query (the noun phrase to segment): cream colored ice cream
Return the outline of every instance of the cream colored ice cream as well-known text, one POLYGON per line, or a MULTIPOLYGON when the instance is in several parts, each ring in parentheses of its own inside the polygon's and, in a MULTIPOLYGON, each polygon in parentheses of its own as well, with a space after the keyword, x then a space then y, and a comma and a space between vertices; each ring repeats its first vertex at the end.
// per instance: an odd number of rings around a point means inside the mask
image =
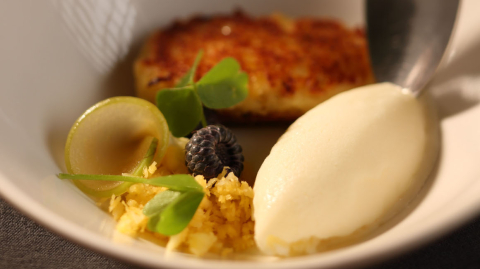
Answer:
POLYGON ((422 184, 433 164, 436 154, 435 140, 436 128, 431 115, 422 103, 410 94, 402 92, 399 86, 388 83, 381 83, 358 88, 338 95, 312 109, 292 124, 272 149, 259 170, 254 187, 255 240, 261 251, 265 253, 285 256, 315 252, 333 240, 342 239, 361 233, 391 214, 400 203, 406 203, 422 184))

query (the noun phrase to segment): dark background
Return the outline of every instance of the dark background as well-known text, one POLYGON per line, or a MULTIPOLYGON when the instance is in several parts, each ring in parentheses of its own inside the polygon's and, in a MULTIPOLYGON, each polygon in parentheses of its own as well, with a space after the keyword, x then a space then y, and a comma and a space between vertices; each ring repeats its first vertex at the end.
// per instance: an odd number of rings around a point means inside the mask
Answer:
MULTIPOLYGON (((21 214, 0 198, 0 268, 126 268, 142 268, 97 253, 73 243, 45 229, 21 214)), ((428 245, 388 261, 369 267, 371 269, 422 268, 433 268, 437 269, 448 268, 480 268, 480 216, 473 220, 454 232, 428 245)))

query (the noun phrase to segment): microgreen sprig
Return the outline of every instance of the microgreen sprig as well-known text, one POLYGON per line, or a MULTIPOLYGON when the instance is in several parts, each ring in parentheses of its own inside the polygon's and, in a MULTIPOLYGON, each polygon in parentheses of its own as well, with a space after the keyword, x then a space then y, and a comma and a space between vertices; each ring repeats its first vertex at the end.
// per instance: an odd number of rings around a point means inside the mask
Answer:
POLYGON ((189 191, 185 192, 171 191, 167 191, 159 193, 145 205, 143 212, 146 216, 149 216, 149 220, 147 224, 147 228, 152 231, 160 233, 169 236, 177 234, 185 229, 193 217, 205 195, 203 191, 189 191))
POLYGON ((171 190, 180 191, 202 191, 203 189, 195 180, 192 175, 184 174, 180 174, 165 176, 151 178, 147 179, 142 177, 133 176, 115 175, 101 175, 79 174, 71 174, 61 173, 57 175, 60 179, 83 180, 89 180, 112 181, 119 181, 137 183, 142 183, 160 187, 165 187, 171 190))
POLYGON ((147 179, 139 177, 104 175, 58 174, 59 179, 86 180, 126 181, 136 183, 142 183, 169 188, 169 190, 160 192, 145 205, 143 212, 149 219, 147 226, 149 230, 168 236, 174 235, 180 233, 189 223, 193 217, 205 194, 204 194, 202 186, 198 184, 192 176, 183 174, 166 176, 147 179))
POLYGON ((190 133, 201 122, 205 128, 206 122, 203 112, 203 106, 214 109, 228 108, 237 104, 244 100, 248 95, 248 75, 244 72, 240 71, 240 64, 233 58, 229 57, 225 58, 208 71, 199 81, 194 82, 194 76, 199 63, 203 55, 203 51, 199 51, 193 65, 176 86, 175 88, 163 89, 158 92, 156 96, 156 104, 165 117, 171 133, 176 137, 181 137, 190 133))
POLYGON ((151 165, 158 143, 157 139, 153 138, 148 150, 144 157, 133 171, 132 176, 122 175, 101 175, 71 174, 61 173, 56 176, 61 179, 84 180, 121 181, 135 183, 140 183, 169 188, 159 193, 145 205, 143 212, 149 219, 147 227, 152 231, 160 233, 168 236, 180 233, 190 222, 204 196, 203 187, 197 183, 193 176, 185 174, 181 174, 157 177, 148 179, 141 177, 144 169, 151 165))

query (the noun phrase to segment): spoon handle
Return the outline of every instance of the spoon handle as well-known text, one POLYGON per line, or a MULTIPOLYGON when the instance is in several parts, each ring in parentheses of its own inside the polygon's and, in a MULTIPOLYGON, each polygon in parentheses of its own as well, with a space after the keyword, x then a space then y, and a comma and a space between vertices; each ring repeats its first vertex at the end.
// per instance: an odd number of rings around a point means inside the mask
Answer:
POLYGON ((371 61, 377 82, 391 82, 401 86, 418 96, 431 78, 438 66, 447 47, 453 28, 460 0, 366 0, 367 31, 371 61))

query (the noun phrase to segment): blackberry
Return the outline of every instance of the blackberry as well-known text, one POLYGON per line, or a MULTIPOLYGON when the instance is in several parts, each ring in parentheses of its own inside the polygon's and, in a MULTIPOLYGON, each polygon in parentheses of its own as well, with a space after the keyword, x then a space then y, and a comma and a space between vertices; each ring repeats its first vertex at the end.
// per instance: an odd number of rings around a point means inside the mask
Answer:
POLYGON ((239 177, 243 169, 243 165, 244 157, 242 153, 242 147, 237 143, 236 138, 232 131, 221 125, 210 125, 195 132, 190 140, 185 147, 186 151, 185 160, 186 165, 191 173, 195 175, 202 175, 207 179, 208 179, 218 176, 222 171, 225 166, 230 167, 233 173, 238 177, 239 177))

